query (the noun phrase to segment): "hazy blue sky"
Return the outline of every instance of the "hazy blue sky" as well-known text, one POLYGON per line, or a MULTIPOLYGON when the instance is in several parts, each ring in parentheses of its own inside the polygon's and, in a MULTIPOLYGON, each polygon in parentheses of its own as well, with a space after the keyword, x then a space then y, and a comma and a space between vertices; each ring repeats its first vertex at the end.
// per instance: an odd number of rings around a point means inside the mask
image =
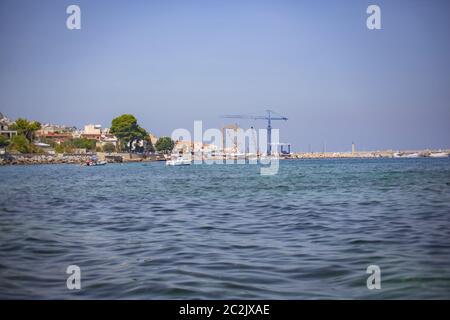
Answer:
MULTIPOLYGON (((268 107, 290 118, 289 122, 278 124, 283 142, 292 142, 296 151, 321 150, 325 141, 328 150, 349 150, 353 140, 359 149, 450 147, 450 1, 410 0, 263 1, 227 0, 211 1, 170 0, 148 1, 74 1, 40 1, 0 0, 0 111, 11 118, 24 117, 41 121, 81 126, 88 123, 99 123, 108 127, 112 118, 123 113, 135 114, 143 127, 157 135, 170 135, 174 128, 192 128, 194 120, 203 120, 206 127, 217 127, 230 122, 219 118, 220 114, 238 113, 263 113, 268 107), (82 31, 69 31, 66 27, 66 6, 77 3, 82 9, 82 31), (366 9, 369 4, 378 4, 382 11, 382 30, 372 32, 366 28, 366 9)), ((238 121, 244 126, 264 127, 264 122, 238 121)))

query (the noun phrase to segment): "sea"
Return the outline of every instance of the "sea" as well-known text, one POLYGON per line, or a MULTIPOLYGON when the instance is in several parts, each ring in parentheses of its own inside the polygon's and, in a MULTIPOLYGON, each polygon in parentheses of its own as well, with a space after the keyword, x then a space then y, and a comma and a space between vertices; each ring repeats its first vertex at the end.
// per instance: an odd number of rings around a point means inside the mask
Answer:
POLYGON ((261 175, 259 164, 207 164, 170 167, 161 162, 114 164, 92 167, 67 164, 55 165, 0 166, 0 299, 419 299, 450 299, 450 159, 417 158, 413 159, 332 159, 280 161, 278 174, 270 176, 261 175))

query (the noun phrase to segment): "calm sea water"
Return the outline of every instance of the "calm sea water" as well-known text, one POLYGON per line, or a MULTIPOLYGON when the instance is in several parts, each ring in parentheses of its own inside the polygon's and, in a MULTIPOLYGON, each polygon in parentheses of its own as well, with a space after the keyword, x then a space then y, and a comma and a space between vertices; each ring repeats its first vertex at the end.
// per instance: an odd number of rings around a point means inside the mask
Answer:
POLYGON ((184 167, 165 167, 164 163, 109 165, 102 167, 82 167, 74 165, 13 166, 0 167, 0 298, 63 298, 176 299, 187 298, 209 299, 408 298, 450 298, 450 159, 377 159, 373 160, 307 160, 282 162, 279 174, 271 177, 259 176, 259 167, 252 165, 196 165, 184 167), (66 286, 66 267, 74 264, 81 268, 81 291, 69 291, 66 286), (370 264, 381 267, 381 290, 368 290, 366 269, 370 264))

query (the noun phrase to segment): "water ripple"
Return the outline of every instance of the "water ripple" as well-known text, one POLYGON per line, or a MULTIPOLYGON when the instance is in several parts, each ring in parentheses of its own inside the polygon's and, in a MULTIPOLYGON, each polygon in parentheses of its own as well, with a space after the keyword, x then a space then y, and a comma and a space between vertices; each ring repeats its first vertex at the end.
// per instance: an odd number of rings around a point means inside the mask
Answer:
POLYGON ((167 168, 161 163, 115 165, 87 168, 70 165, 0 167, 0 298, 15 299, 19 298, 176 299, 237 299, 408 298, 450 298, 450 192, 450 159, 380 159, 376 160, 306 160, 281 162, 279 175, 271 177, 260 176, 256 166, 194 166, 179 168, 167 168), (373 264, 382 268, 382 291, 369 291, 366 287, 366 267, 373 264), (77 292, 66 289, 66 267, 74 264, 82 269, 82 290, 77 292))

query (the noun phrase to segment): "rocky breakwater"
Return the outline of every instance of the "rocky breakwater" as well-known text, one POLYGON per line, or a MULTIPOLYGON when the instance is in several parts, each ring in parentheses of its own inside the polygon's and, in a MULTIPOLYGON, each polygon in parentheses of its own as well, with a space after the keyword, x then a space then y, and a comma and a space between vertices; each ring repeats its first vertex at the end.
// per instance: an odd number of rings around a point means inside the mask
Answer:
POLYGON ((84 163, 90 159, 90 156, 86 155, 64 155, 34 154, 7 154, 5 155, 0 155, 0 165, 21 165, 44 164, 65 164, 63 163, 72 164, 79 164, 84 163))

